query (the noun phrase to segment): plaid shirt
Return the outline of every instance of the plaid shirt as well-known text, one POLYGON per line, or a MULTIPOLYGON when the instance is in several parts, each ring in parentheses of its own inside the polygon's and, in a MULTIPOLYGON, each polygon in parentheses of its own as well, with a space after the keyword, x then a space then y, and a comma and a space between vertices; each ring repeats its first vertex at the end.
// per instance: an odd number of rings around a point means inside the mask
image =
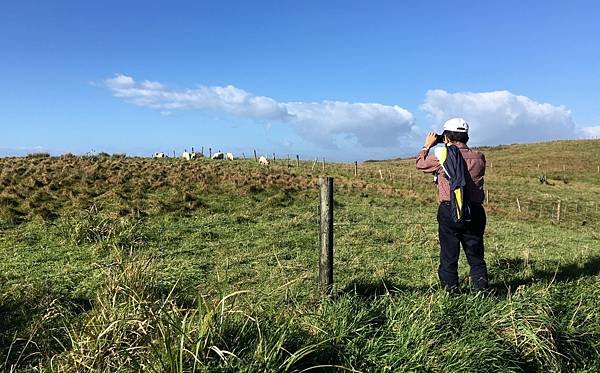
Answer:
MULTIPOLYGON (((465 188, 467 197, 471 203, 483 203, 484 197, 484 180, 486 160, 484 154, 478 151, 472 150, 462 143, 457 145, 460 150, 461 154, 465 160, 470 177, 466 177, 467 184, 465 188)), ((438 173, 438 198, 439 202, 450 201, 450 188, 448 180, 442 167, 437 158, 433 154, 429 155, 429 149, 424 148, 417 154, 416 163, 416 168, 421 171, 428 173, 438 173)))

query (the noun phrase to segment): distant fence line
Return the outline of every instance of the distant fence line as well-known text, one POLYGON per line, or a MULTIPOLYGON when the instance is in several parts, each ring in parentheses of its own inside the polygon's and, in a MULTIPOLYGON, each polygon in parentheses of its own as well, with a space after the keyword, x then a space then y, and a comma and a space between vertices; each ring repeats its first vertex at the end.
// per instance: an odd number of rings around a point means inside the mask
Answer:
MULTIPOLYGON (((359 165, 363 166, 369 164, 375 165, 381 162, 398 162, 412 160, 411 156, 406 158, 383 160, 366 160, 362 162, 354 161, 346 164, 353 166, 354 175, 358 177, 359 169, 359 165)), ((565 163, 551 167, 537 163, 535 170, 539 173, 560 171, 567 172, 570 167, 565 163)), ((520 164, 509 160, 500 162, 497 160, 487 158, 487 168, 491 170, 495 168, 505 168, 512 169, 514 165, 520 164)), ((274 161, 279 160, 281 161, 286 160, 291 167, 292 153, 287 153, 285 158, 281 157, 277 158, 275 152, 265 152, 264 156, 274 161)), ((106 156, 110 156, 110 154, 92 149, 81 156, 87 157, 106 156)), ((43 158, 50 157, 50 154, 45 152, 29 153, 24 157, 33 158, 43 158)), ((169 152, 159 152, 163 154, 172 154, 174 159, 178 159, 183 158, 183 154, 188 152, 186 147, 183 152, 178 153, 174 149, 169 152)), ((591 163, 585 168, 600 174, 600 164, 595 164, 591 163)), ((321 161, 323 171, 326 163, 324 157, 316 156, 312 168, 314 170, 317 162, 321 161)), ((195 152, 193 145, 190 152, 197 154, 200 157, 205 158, 205 147, 201 146, 200 152, 195 152)), ((253 158, 246 158, 245 152, 241 152, 237 159, 249 160, 253 158)), ((296 163, 296 167, 300 167, 300 163, 301 159, 299 154, 295 154, 296 163)), ((210 159, 213 153, 213 147, 208 147, 208 155, 207 159, 210 159)), ((259 156, 257 150, 253 149, 254 160, 258 161, 259 156)), ((115 153, 112 157, 124 158, 127 154, 115 153)), ((74 156, 70 152, 61 156, 74 156)), ((304 159, 304 161, 309 161, 313 158, 308 159, 304 159)), ((517 168, 523 170, 522 165, 517 168)))
MULTIPOLYGON (((398 162, 410 160, 413 158, 407 157, 408 158, 384 160, 368 160, 361 162, 355 161, 348 163, 342 162, 354 167, 354 173, 356 177, 359 170, 359 165, 366 165, 370 164, 375 165, 382 162, 398 162)), ((487 169, 502 168, 512 169, 514 165, 518 165, 517 162, 510 161, 500 162, 496 160, 487 158, 487 169)), ((567 172, 568 167, 565 163, 551 167, 538 162, 535 170, 542 173, 548 171, 554 172, 559 171, 567 172)), ((287 153, 285 157, 277 157, 275 152, 264 152, 264 156, 274 161, 282 161, 286 160, 289 165, 292 158, 292 153, 287 153)), ((253 158, 246 158, 245 152, 241 152, 237 159, 248 160, 252 159, 258 162, 259 153, 255 148, 253 151, 253 158)), ((326 157, 318 156, 314 159, 313 165, 311 169, 315 168, 316 164, 320 162, 325 165, 326 157)), ((600 164, 589 164, 590 171, 595 171, 600 175, 600 164)), ((296 167, 300 167, 300 163, 301 159, 299 154, 295 154, 296 163, 296 167)), ((202 146, 201 151, 197 154, 202 157, 205 157, 204 146, 202 146)), ((180 158, 183 156, 177 156, 176 150, 172 150, 173 158, 180 158)), ((208 157, 210 159, 212 155, 212 148, 209 146, 208 157)), ((87 152, 87 156, 107 153, 99 153, 87 152)), ((302 160, 311 162, 312 158, 302 160)), ((517 169, 524 169, 520 165, 517 169)), ((182 154, 188 151, 185 148, 182 154)), ((191 147, 193 153, 195 147, 191 147)))

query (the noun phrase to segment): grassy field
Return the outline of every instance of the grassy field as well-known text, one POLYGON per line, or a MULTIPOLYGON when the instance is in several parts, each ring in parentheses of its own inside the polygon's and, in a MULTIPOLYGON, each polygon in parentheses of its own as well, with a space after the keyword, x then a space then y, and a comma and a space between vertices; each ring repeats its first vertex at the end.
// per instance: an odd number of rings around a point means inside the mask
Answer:
POLYGON ((468 291, 468 266, 461 255, 460 272, 464 293, 452 296, 437 288, 436 190, 429 175, 417 174, 412 159, 362 163, 355 178, 353 164, 325 164, 279 160, 267 168, 250 161, 220 161, 110 157, 36 156, 0 160, 0 369, 16 371, 319 371, 599 371, 600 356, 600 140, 517 145, 484 149, 488 163, 486 179, 488 224, 486 234, 486 255, 493 292, 488 298, 468 291), (317 291, 318 229, 318 177, 326 174, 335 177, 335 287, 332 299, 322 299, 317 291))

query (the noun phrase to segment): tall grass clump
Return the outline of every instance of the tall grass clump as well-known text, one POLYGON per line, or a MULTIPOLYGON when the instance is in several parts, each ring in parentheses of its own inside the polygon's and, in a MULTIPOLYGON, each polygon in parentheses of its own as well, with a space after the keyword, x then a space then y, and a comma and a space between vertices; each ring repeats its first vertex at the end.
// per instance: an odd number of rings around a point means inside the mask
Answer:
POLYGON ((98 292, 91 311, 80 321, 66 326, 70 339, 65 352, 49 362, 54 371, 116 371, 128 366, 133 370, 142 370, 149 352, 147 346, 153 341, 154 322, 161 305, 155 293, 153 278, 154 274, 147 262, 141 260, 125 264, 120 268, 113 268, 108 271, 105 285, 98 292))
POLYGON ((217 368, 234 370, 275 371, 289 368, 307 354, 309 349, 293 351, 304 339, 305 335, 293 335, 292 320, 285 322, 261 321, 259 317, 251 314, 235 305, 235 299, 245 292, 232 293, 215 302, 200 300, 193 308, 179 305, 171 292, 165 292, 157 278, 157 269, 150 261, 137 258, 109 271, 105 285, 98 293, 92 309, 79 321, 66 326, 70 340, 65 346, 64 352, 49 359, 47 363, 52 370, 62 372, 107 371, 191 372, 217 368))
POLYGON ((0 225, 11 226, 17 224, 23 220, 24 213, 19 209, 20 199, 18 195, 7 190, 5 190, 0 193, 0 225))
POLYGON ((77 245, 98 243, 111 245, 119 248, 134 249, 142 246, 145 242, 146 238, 142 228, 142 223, 137 219, 127 216, 117 216, 117 214, 102 211, 97 205, 92 205, 90 208, 83 210, 76 214, 64 218, 59 225, 64 237, 71 243, 77 245))
POLYGON ((599 355, 600 337, 598 300, 593 298, 584 299, 576 296, 573 300, 570 295, 565 298, 564 288, 572 288, 572 283, 558 287, 544 286, 521 287, 513 294, 508 294, 506 300, 496 303, 485 316, 500 341, 509 347, 519 359, 521 368, 530 371, 546 370, 556 372, 579 369, 588 369, 600 363, 599 355))
POLYGON ((552 294, 552 308, 554 312, 557 332, 556 345, 558 350, 565 357, 562 361, 562 370, 567 371, 579 369, 593 371, 594 367, 600 367, 600 287, 594 285, 594 282, 582 282, 578 283, 571 283, 555 288, 552 294), (577 286, 589 286, 588 291, 583 292, 577 286))
POLYGON ((318 342, 318 347, 304 363, 310 362, 310 366, 326 368, 340 368, 359 371, 459 371, 518 370, 518 365, 508 348, 493 338, 493 332, 481 317, 490 307, 491 303, 476 296, 469 295, 453 298, 441 291, 427 293, 415 293, 411 292, 365 298, 352 294, 345 294, 333 301, 326 301, 315 315, 305 317, 305 324, 318 342))
POLYGON ((557 333, 549 295, 546 289, 534 291, 519 290, 515 295, 509 295, 505 302, 498 303, 487 315, 490 323, 499 338, 511 348, 525 363, 530 369, 543 367, 553 371, 559 371, 561 356, 557 348, 556 341, 557 333))

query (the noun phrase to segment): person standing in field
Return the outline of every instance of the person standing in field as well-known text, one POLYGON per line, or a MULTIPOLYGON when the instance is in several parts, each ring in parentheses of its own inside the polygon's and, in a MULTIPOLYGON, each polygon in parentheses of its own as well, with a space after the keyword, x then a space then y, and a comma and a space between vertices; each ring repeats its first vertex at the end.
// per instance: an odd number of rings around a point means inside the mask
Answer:
POLYGON ((469 139, 469 126, 463 118, 452 118, 444 123, 442 135, 437 135, 433 132, 428 133, 423 147, 416 156, 416 168, 427 173, 433 173, 438 189, 439 208, 437 214, 440 249, 440 259, 438 274, 441 285, 451 292, 459 291, 458 264, 461 243, 471 271, 471 282, 475 289, 484 291, 488 290, 488 280, 487 267, 484 258, 484 233, 486 225, 486 215, 483 207, 484 191, 483 187, 486 161, 482 152, 472 150, 466 145, 469 139), (443 142, 443 146, 434 146, 443 142), (434 154, 429 154, 432 147, 434 154))

